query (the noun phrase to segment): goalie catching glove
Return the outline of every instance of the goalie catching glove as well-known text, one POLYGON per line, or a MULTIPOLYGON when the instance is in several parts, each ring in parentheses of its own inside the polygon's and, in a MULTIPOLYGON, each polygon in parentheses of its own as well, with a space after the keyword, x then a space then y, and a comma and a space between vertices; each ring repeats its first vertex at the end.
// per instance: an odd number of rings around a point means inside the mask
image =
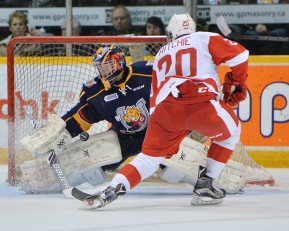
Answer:
POLYGON ((47 151, 54 150, 57 154, 67 149, 67 144, 70 143, 72 138, 68 131, 65 129, 66 125, 64 121, 61 118, 54 114, 50 114, 45 124, 31 134, 21 139, 20 142, 24 150, 26 150, 31 153, 33 157, 41 156, 42 155, 47 154, 47 151))
POLYGON ((246 78, 245 78, 240 81, 236 81, 233 77, 233 73, 231 72, 227 72, 229 73, 226 73, 223 86, 222 91, 224 95, 223 100, 230 106, 234 106, 238 104, 240 102, 246 99, 246 90, 247 88, 245 84, 246 78))

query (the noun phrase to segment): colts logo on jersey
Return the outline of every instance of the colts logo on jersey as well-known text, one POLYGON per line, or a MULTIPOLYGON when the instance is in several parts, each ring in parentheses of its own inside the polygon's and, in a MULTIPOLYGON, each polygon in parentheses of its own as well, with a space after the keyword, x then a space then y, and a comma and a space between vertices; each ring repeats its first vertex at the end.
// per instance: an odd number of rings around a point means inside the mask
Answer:
POLYGON ((137 105, 129 106, 125 107, 125 106, 118 108, 116 112, 117 116, 116 115, 116 120, 120 121, 126 129, 127 130, 121 130, 122 133, 133 133, 138 132, 144 130, 147 126, 149 115, 149 113, 145 105, 146 104, 144 99, 140 99, 136 104, 137 105))

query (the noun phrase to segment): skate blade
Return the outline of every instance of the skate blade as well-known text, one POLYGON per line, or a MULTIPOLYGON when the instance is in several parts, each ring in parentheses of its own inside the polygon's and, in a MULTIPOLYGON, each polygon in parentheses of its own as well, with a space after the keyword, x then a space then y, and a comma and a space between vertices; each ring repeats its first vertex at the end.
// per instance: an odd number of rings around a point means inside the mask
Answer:
POLYGON ((192 206, 198 206, 213 205, 217 205, 222 203, 223 201, 223 199, 222 198, 218 199, 214 199, 209 197, 206 197, 194 195, 193 196, 191 203, 192 206))

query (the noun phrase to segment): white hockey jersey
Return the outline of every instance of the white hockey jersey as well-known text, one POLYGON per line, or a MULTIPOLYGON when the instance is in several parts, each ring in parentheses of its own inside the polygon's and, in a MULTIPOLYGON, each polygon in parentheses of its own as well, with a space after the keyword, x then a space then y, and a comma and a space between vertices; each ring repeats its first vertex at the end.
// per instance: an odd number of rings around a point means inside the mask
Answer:
POLYGON ((151 114, 158 103, 163 102, 169 94, 175 95, 178 91, 176 87, 190 79, 197 83, 203 83, 213 92, 217 95, 219 95, 218 89, 219 83, 217 68, 221 63, 226 63, 232 70, 234 80, 240 83, 244 83, 246 81, 247 71, 247 65, 249 53, 245 48, 236 42, 227 39, 215 33, 205 32, 198 32, 183 36, 164 46, 160 49, 155 58, 153 69, 153 76, 151 92, 150 107, 151 114))

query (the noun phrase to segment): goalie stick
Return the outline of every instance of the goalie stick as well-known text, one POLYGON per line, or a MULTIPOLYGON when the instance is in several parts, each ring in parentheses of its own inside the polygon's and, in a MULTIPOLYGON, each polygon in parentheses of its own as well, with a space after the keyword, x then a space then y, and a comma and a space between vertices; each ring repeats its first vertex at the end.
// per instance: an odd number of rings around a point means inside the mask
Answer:
POLYGON ((236 40, 237 39, 250 40, 269 41, 283 42, 287 42, 289 41, 289 37, 285 37, 269 36, 259 36, 243 35, 239 35, 232 32, 228 25, 223 16, 220 16, 217 20, 217 26, 221 32, 224 36, 230 39, 236 40))
MULTIPOLYGON (((61 184, 62 186, 62 191, 64 195, 68 198, 71 198, 71 191, 73 187, 70 185, 68 181, 61 165, 58 159, 56 154, 55 154, 54 150, 50 150, 47 159, 47 161, 53 172, 54 173, 61 184)), ((20 103, 23 107, 26 115, 33 127, 33 129, 37 129, 39 127, 37 123, 34 119, 32 114, 29 109, 25 104, 26 104, 25 101, 22 96, 20 91, 18 91, 15 93, 20 103)))

